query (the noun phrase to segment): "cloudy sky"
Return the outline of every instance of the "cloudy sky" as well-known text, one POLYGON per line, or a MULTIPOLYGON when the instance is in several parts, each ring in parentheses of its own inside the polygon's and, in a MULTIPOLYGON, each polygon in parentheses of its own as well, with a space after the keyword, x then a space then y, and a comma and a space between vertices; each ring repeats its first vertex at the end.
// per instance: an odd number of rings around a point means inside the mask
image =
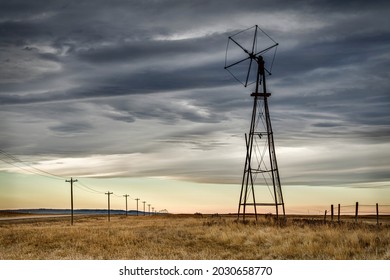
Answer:
POLYGON ((62 179, 73 177, 79 179, 76 208, 105 208, 105 192, 112 191, 117 195, 113 208, 123 208, 123 194, 127 193, 153 204, 158 209, 165 208, 173 212, 236 212, 245 157, 244 133, 248 131, 252 104, 250 87, 244 88, 224 69, 226 46, 230 35, 256 24, 279 43, 272 75, 266 81, 272 95, 269 101, 279 167, 287 211, 302 208, 312 209, 338 203, 390 204, 390 62, 389 1, 100 1, 96 0, 58 1, 0 1, 0 145, 2 152, 0 170, 0 208, 52 207, 67 208, 69 203, 69 184, 62 179), (37 175, 37 168, 60 177, 37 175))

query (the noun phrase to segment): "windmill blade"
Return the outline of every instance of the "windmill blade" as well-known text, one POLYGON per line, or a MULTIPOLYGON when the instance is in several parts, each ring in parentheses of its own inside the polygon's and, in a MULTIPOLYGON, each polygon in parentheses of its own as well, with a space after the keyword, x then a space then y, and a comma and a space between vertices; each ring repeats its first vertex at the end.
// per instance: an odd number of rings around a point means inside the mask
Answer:
POLYGON ((257 24, 255 30, 254 34, 252 46, 252 50, 250 55, 251 59, 249 65, 246 77, 245 84, 244 86, 246 87, 248 84, 248 80, 250 75, 252 64, 253 59, 253 55, 255 47, 257 34, 257 24))
MULTIPOLYGON (((246 53, 249 55, 250 55, 250 53, 238 43, 231 37, 228 38, 231 40, 239 47, 246 53)), ((253 49, 252 52, 253 54, 253 49)))
POLYGON ((254 48, 257 41, 257 24, 255 30, 254 35, 252 47, 252 51, 251 53, 253 56, 254 52, 254 48))
POLYGON ((279 45, 278 43, 275 44, 267 48, 256 53, 255 56, 257 56, 266 52, 275 47, 279 45))
POLYGON ((250 62, 248 69, 247 75, 246 77, 245 86, 244 84, 245 88, 248 84, 248 81, 251 69, 253 59, 251 59, 250 62))
POLYGON ((238 64, 247 60, 251 58, 248 56, 248 57, 238 61, 229 65, 230 66, 225 66, 225 69, 227 69, 238 64))

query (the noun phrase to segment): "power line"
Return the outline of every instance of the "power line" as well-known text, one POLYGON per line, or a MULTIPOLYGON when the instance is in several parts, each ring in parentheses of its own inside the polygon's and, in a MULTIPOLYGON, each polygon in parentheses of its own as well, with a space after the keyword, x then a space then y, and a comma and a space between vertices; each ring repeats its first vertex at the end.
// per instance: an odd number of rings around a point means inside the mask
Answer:
MULTIPOLYGON (((78 188, 84 191, 89 193, 100 194, 108 194, 103 191, 99 191, 92 187, 76 179, 67 180, 66 177, 55 174, 36 167, 32 165, 32 164, 22 160, 14 155, 11 154, 1 149, 0 150, 0 160, 3 162, 21 170, 30 174, 33 174, 51 179, 59 180, 71 183, 71 224, 73 224, 73 186, 78 188)), ((134 198, 127 194, 126 195, 126 201, 129 196, 129 198, 137 201, 137 217, 139 214, 138 201, 141 199, 137 198, 134 198)), ((113 195, 117 197, 123 197, 112 192, 108 195, 113 195)), ((145 214, 145 205, 146 201, 144 201, 144 216, 145 214)))
POLYGON ((97 193, 89 190, 80 185, 75 185, 76 188, 78 188, 83 191, 93 194, 99 194, 101 193, 97 193))
POLYGON ((4 157, 2 158, 0 156, 0 160, 6 163, 22 170, 26 172, 38 175, 52 179, 61 180, 65 179, 65 177, 61 176, 55 174, 41 169, 33 166, 21 160, 15 156, 6 152, 5 151, 0 149, 0 155, 4 157), (18 164, 22 164, 24 167, 17 165, 18 164), (26 167, 33 169, 33 170, 26 169, 26 167), (6 158, 5 160, 4 158, 5 156, 6 158))
POLYGON ((104 192, 100 191, 98 191, 87 185, 86 184, 79 181, 78 184, 79 184, 85 188, 95 193, 100 194, 104 194, 104 192))
MULTIPOLYGON (((2 155, 8 158, 8 161, 0 157, 0 160, 15 167, 27 172, 42 176, 53 179, 62 180, 66 179, 65 177, 61 176, 55 174, 30 165, 15 156, 0 149, 0 155, 2 155), (24 167, 17 165, 16 163, 22 164, 27 167, 32 169, 34 170, 29 170, 24 167), (46 176, 45 174, 49 175, 50 176, 46 176), (12 161, 10 163, 9 160, 10 160, 12 161), (43 174, 40 173, 45 173, 43 174)), ((78 181, 79 188, 84 190, 85 191, 89 190, 89 192, 92 192, 100 194, 104 194, 104 192, 96 190, 82 182, 78 181), (84 189, 82 188, 80 187, 84 187, 84 189)))

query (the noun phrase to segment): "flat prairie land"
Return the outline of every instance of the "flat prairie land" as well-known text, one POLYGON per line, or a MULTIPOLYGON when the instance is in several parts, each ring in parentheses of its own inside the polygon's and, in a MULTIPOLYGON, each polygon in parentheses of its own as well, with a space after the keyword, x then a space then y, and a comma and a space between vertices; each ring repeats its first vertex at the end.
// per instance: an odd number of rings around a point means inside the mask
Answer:
POLYGON ((0 259, 15 260, 19 259, 30 260, 85 260, 89 259, 98 260, 159 259, 164 260, 175 259, 202 260, 213 259, 228 260, 245 259, 301 259, 305 260, 318 259, 324 260, 341 259, 345 260, 364 259, 390 259, 390 225, 377 226, 372 224, 347 222, 339 224, 324 224, 321 220, 289 218, 282 226, 273 220, 262 217, 258 222, 250 221, 245 224, 236 221, 234 217, 223 216, 213 217, 198 217, 191 215, 168 215, 166 216, 112 216, 110 223, 104 216, 85 216, 75 217, 74 226, 70 225, 69 217, 65 217, 11 221, 0 221, 0 259))

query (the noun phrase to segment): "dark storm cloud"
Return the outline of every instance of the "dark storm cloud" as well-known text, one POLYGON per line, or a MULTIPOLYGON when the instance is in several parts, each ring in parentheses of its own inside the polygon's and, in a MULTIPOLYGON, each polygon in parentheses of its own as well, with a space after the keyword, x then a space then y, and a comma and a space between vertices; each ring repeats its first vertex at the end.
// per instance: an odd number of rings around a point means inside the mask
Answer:
POLYGON ((126 74, 120 74, 113 76, 108 75, 100 80, 94 80, 93 77, 83 78, 85 86, 73 88, 61 91, 46 91, 41 93, 23 94, 4 94, 0 96, 0 104, 24 104, 31 103, 69 100, 80 99, 105 97, 135 94, 141 94, 198 88, 210 88, 220 86, 222 81, 226 81, 226 76, 219 75, 215 77, 215 72, 221 72, 221 67, 214 65, 210 66, 206 64, 199 67, 194 67, 177 70, 152 69, 143 71, 142 73, 126 74))
MULTIPOLYGON (((376 62, 370 60, 381 54, 386 53, 390 44, 390 32, 382 32, 375 34, 360 34, 344 37, 342 34, 330 41, 322 42, 314 41, 303 41, 293 49, 278 52, 276 69, 279 76, 290 76, 293 72, 293 77, 315 69, 327 67, 336 69, 346 65, 356 65, 362 67, 366 67, 376 62), (371 64, 364 66, 367 63, 371 64)), ((387 61, 379 61, 377 66, 389 67, 387 61)), ((325 80, 333 77, 327 75, 318 77, 325 80)), ((287 78, 287 82, 295 83, 295 80, 287 78)), ((381 76, 380 67, 375 69, 381 76)), ((324 33, 329 35, 329 32, 324 33)))
POLYGON ((184 64, 186 59, 186 55, 189 59, 191 55, 202 54, 207 52, 211 53, 216 51, 220 51, 222 42, 225 43, 226 41, 227 34, 212 34, 200 38, 192 39, 169 41, 171 40, 155 40, 147 39, 142 41, 124 42, 118 42, 114 45, 98 47, 92 46, 90 48, 80 50, 77 54, 80 59, 93 63, 111 63, 127 61, 132 62, 136 61, 149 63, 157 60, 162 60, 167 57, 174 60, 180 57, 184 64))
MULTIPOLYGON (((390 39, 388 10, 390 5, 387 1, 250 1, 103 1, 12 1, 0 3, 0 99, 3 133, 0 140, 7 148, 31 153, 76 154, 156 152, 175 146, 204 151, 223 148, 230 140, 226 135, 242 135, 246 132, 251 108, 250 87, 243 88, 223 69, 227 36, 257 23, 280 44, 268 85, 272 94, 270 105, 277 142, 286 147, 313 146, 326 141, 373 144, 385 144, 389 142, 389 59, 390 39), (21 140, 19 131, 28 132, 31 138, 21 140)), ((313 163, 313 167, 332 169, 333 160, 326 160, 313 163)), ((170 168, 181 168, 189 172, 180 162, 162 169, 168 173, 170 168)), ((370 170, 360 177, 370 177, 370 170)), ((349 164, 346 159, 340 165, 349 164)))
POLYGON ((82 121, 80 122, 72 123, 68 123, 52 126, 48 128, 52 130, 52 131, 57 132, 68 134, 69 133, 82 133, 87 131, 92 128, 92 125, 86 122, 82 121))

